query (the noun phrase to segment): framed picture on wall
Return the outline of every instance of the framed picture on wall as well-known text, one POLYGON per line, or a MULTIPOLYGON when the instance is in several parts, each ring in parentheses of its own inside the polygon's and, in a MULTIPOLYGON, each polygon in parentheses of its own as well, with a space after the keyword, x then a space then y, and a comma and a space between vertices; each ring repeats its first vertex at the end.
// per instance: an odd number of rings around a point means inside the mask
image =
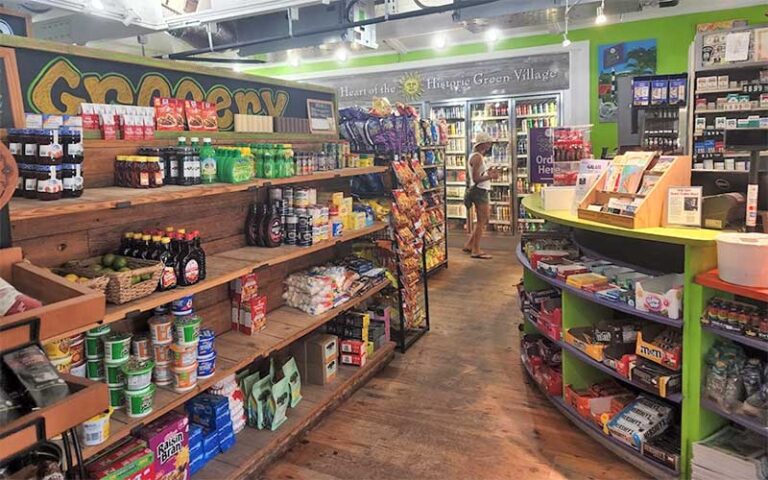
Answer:
POLYGON ((3 79, 0 83, 0 128, 22 128, 24 125, 24 107, 15 53, 13 49, 5 48, 0 48, 0 79, 3 79))
POLYGON ((313 99, 307 99, 307 110, 311 133, 316 134, 331 134, 337 132, 337 123, 335 113, 335 106, 333 102, 313 99))

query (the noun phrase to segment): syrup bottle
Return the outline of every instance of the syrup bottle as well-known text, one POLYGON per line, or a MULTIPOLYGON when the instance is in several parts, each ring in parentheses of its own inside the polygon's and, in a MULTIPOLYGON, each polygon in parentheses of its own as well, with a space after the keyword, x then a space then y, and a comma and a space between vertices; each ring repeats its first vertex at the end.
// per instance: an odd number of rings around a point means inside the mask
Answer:
POLYGON ((162 237, 160 242, 158 259, 163 263, 163 268, 158 283, 158 290, 163 291, 176 288, 178 282, 176 274, 176 260, 171 251, 171 237, 162 237))
POLYGON ((264 239, 264 243, 266 247, 273 248, 280 246, 283 240, 283 229, 281 215, 281 208, 279 203, 270 205, 269 214, 265 222, 264 239))
POLYGON ((184 286, 188 286, 196 284, 200 279, 200 264, 199 257, 196 252, 194 246, 194 235, 190 233, 185 235, 181 241, 181 260, 177 268, 179 285, 184 286))
POLYGON ((259 246, 260 241, 259 234, 259 228, 262 215, 261 214, 261 205, 254 202, 250 206, 245 224, 245 232, 247 245, 252 246, 259 246))
POLYGON ((192 232, 194 239, 194 248, 198 257, 199 262, 200 266, 200 272, 199 279, 203 281, 206 277, 206 256, 204 251, 202 247, 202 243, 200 234, 199 230, 195 230, 192 232))

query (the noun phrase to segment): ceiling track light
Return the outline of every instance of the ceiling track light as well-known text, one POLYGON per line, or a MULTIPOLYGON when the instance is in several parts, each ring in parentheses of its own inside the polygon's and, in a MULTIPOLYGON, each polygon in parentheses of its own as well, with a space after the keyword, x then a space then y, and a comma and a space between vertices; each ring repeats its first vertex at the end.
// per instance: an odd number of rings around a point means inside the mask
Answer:
POLYGON ((565 0, 565 5, 564 18, 565 28, 562 36, 563 39, 561 44, 563 48, 567 48, 571 45, 571 41, 568 37, 569 29, 569 17, 570 9, 568 0, 565 0))
POLYGON ((597 7, 596 11, 595 24, 597 25, 601 25, 606 23, 607 22, 607 18, 604 12, 605 7, 605 3, 604 0, 603 0, 600 6, 597 7))

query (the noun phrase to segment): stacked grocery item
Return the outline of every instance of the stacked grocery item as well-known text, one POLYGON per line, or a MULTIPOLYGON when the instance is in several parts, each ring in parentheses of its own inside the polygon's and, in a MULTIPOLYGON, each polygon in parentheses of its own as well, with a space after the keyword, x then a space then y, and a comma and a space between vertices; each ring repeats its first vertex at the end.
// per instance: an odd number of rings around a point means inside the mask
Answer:
POLYGON ((312 267, 311 269, 289 275, 284 282, 287 288, 283 296, 289 306, 302 310, 312 315, 319 315, 338 306, 363 293, 383 281, 386 271, 367 260, 357 257, 349 257, 328 265, 312 267))
POLYGON ((526 290, 521 283, 518 287, 521 311, 524 317, 540 331, 551 338, 557 340, 562 339, 562 297, 561 292, 554 288, 537 290, 526 290))
POLYGON ((549 395, 554 395, 558 396, 562 394, 562 356, 561 349, 545 338, 539 335, 524 335, 521 339, 521 359, 526 369, 530 374, 536 383, 549 395))
POLYGON ((80 197, 84 189, 84 183, 82 167, 83 159, 83 150, 79 117, 63 119, 60 115, 57 122, 50 122, 48 117, 44 126, 42 116, 39 127, 20 129, 9 129, 7 136, 8 147, 16 162, 19 172, 19 181, 13 196, 46 201, 80 197))
POLYGON ((736 344, 726 341, 718 341, 710 348, 705 358, 706 366, 702 396, 716 402, 719 407, 726 411, 753 417, 766 428, 768 428, 768 365, 765 360, 765 354, 756 355, 736 344))
MULTIPOLYGON (((151 107, 146 107, 110 104, 81 103, 79 107, 83 130, 99 131, 102 139, 109 140, 123 139, 128 140, 154 139, 155 125, 155 110, 151 107)), ((162 124, 158 122, 158 128, 162 124)))
POLYGON ((217 455, 230 449, 235 443, 235 434, 228 399, 222 396, 205 393, 192 399, 185 404, 185 410, 189 417, 189 462, 190 474, 194 474, 217 455))
POLYGON ((564 401, 567 407, 587 421, 599 427, 604 434, 636 450, 646 457, 674 471, 680 471, 680 434, 675 425, 675 409, 663 401, 643 395, 636 395, 613 380, 606 380, 583 388, 576 388, 567 384, 564 389, 564 401))
POLYGON ((590 292, 600 299, 624 303, 641 311, 659 315, 675 320, 682 318, 683 275, 677 274, 656 275, 640 272, 630 267, 618 265, 608 260, 586 256, 580 256, 578 248, 566 238, 539 238, 526 243, 522 249, 531 263, 531 268, 548 277, 560 280, 572 287, 590 292))
POLYGON ((361 366, 365 365, 367 359, 371 358, 376 351, 383 346, 387 338, 385 322, 380 320, 367 309, 347 311, 339 315, 324 326, 324 331, 339 338, 340 363, 346 365, 361 366))
POLYGON ((421 282, 425 266, 422 260, 422 252, 424 247, 425 225, 429 224, 429 215, 423 205, 421 185, 426 173, 417 159, 406 157, 401 158, 395 157, 391 164, 400 187, 392 191, 394 199, 391 220, 397 245, 404 318, 406 329, 420 328, 426 318, 422 297, 423 282, 421 282))
POLYGON ((702 441, 693 443, 693 458, 691 464, 691 480, 713 480, 717 479, 744 480, 764 480, 768 474, 768 455, 765 437, 753 432, 731 425, 727 425, 702 441))
POLYGON ((717 297, 713 297, 709 302, 701 318, 701 323, 724 331, 762 340, 768 342, 768 311, 764 303, 761 307, 751 303, 741 302, 717 297))
POLYGON ((258 284, 258 278, 256 273, 250 273, 230 282, 230 289, 232 313, 231 318, 231 327, 233 331, 238 331, 246 335, 255 335, 266 326, 267 297, 263 295, 259 295, 258 284))
POLYGON ((384 99, 375 99, 381 104, 379 108, 367 109, 360 107, 352 107, 339 110, 341 136, 350 143, 351 151, 361 153, 389 152, 393 153, 414 152, 418 146, 415 110, 402 104, 397 105, 397 114, 393 114, 392 106, 383 104, 384 99))
MULTIPOLYGON (((301 384, 304 373, 300 372, 296 362, 293 357, 278 359, 272 357, 265 360, 255 369, 241 377, 240 385, 246 401, 246 417, 248 425, 259 429, 275 431, 287 420, 288 408, 295 408, 301 400, 301 384)), ((299 342, 295 342, 291 347, 293 349, 299 342)))
POLYGON ((273 248, 282 245, 293 245, 306 247, 341 236, 344 231, 353 231, 372 226, 374 221, 374 211, 366 205, 353 205, 352 197, 344 197, 342 192, 328 193, 323 192, 319 194, 315 188, 287 187, 270 189, 268 202, 251 204, 246 221, 246 238, 248 245, 273 248))

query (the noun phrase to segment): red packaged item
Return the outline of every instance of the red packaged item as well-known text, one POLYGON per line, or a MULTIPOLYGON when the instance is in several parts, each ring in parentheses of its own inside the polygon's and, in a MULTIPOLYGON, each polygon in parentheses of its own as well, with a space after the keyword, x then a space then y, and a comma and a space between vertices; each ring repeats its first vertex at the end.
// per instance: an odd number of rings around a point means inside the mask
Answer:
POLYGON ((266 316, 267 300, 266 296, 257 296, 243 303, 243 308, 240 309, 240 318, 238 330, 245 335, 254 335, 265 327, 266 323, 266 316))
POLYGON ((358 340, 351 340, 347 339, 340 342, 340 349, 342 353, 349 353, 357 355, 362 355, 366 353, 366 343, 358 340))
POLYGON ((153 117, 148 115, 144 115, 140 117, 143 127, 142 131, 142 135, 143 139, 154 139, 154 134, 155 126, 153 117))
POLYGON ((82 103, 80 106, 80 115, 82 119, 82 128, 85 130, 97 130, 100 128, 99 121, 99 116, 97 112, 94 104, 88 103, 82 103))
POLYGON ((102 138, 106 140, 116 140, 118 137, 118 126, 115 120, 115 116, 111 114, 107 113, 100 115, 100 126, 102 134, 102 138))
POLYGON ((193 100, 184 100, 184 111, 187 121, 188 126, 190 131, 204 131, 204 117, 206 114, 204 102, 200 102, 193 100))
POLYGON ((218 117, 216 107, 214 103, 207 102, 203 102, 204 109, 203 126, 206 131, 218 131, 218 117))
POLYGON ((537 269, 539 261, 546 261, 558 259, 564 259, 570 254, 566 251, 560 250, 538 250, 533 252, 530 256, 530 261, 532 269, 537 269))
POLYGON ((16 290, 11 284, 0 278, 0 316, 10 315, 42 307, 42 303, 39 301, 16 290))
POLYGON ((348 353, 342 353, 340 357, 342 364, 348 365, 359 366, 361 367, 365 365, 368 356, 364 353, 359 355, 348 353))
POLYGON ((167 479, 186 480, 188 476, 188 471, 190 456, 188 442, 188 416, 172 411, 140 429, 137 435, 146 441, 149 449, 154 456, 155 479, 167 479))
POLYGON ((177 99, 164 97, 156 97, 154 101, 155 113, 155 119, 158 131, 177 131, 184 130, 184 109, 183 102, 177 99))
POLYGON ((94 476, 101 472, 105 472, 111 465, 119 461, 120 459, 130 455, 135 452, 146 448, 146 443, 140 439, 130 438, 99 456, 85 466, 88 473, 94 476))

